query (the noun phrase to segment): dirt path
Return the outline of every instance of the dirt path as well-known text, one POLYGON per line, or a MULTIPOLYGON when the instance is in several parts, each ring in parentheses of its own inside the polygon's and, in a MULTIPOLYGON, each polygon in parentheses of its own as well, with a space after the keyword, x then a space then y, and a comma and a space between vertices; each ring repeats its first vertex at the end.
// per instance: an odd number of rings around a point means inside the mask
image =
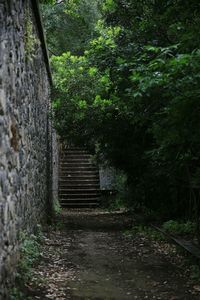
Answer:
POLYGON ((29 289, 32 295, 32 299, 86 299, 91 300, 118 299, 122 300, 143 299, 155 299, 172 300, 183 299, 187 300, 194 299, 200 299, 200 295, 195 295, 191 283, 185 278, 181 276, 181 270, 169 262, 164 255, 158 253, 146 240, 141 237, 130 238, 125 236, 122 231, 116 229, 118 224, 120 230, 123 225, 130 226, 132 219, 122 214, 111 215, 100 212, 90 213, 65 212, 62 217, 62 227, 58 230, 50 232, 45 240, 41 262, 35 270, 29 289), (107 230, 102 230, 101 226, 105 226, 107 230), (72 224, 77 229, 71 229, 72 224))

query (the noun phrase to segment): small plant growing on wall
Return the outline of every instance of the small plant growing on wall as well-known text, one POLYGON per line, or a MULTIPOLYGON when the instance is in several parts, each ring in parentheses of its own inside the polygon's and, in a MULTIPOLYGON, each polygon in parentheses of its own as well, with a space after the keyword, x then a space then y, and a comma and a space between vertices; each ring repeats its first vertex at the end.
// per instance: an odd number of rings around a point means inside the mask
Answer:
POLYGON ((33 268, 39 259, 41 254, 40 252, 41 250, 41 245, 44 238, 44 236, 40 225, 38 224, 36 229, 35 230, 35 234, 31 234, 31 235, 27 232, 23 231, 19 233, 19 237, 20 247, 19 246, 20 259, 18 263, 16 275, 15 286, 10 290, 9 294, 9 300, 23 300, 25 299, 28 300, 33 298, 27 296, 26 293, 26 284, 30 279, 33 275, 33 268))
POLYGON ((34 30, 32 18, 29 7, 27 7, 25 13, 25 18, 24 41, 25 55, 26 61, 32 61, 35 56, 35 53, 37 48, 39 44, 39 39, 38 39, 34 30))

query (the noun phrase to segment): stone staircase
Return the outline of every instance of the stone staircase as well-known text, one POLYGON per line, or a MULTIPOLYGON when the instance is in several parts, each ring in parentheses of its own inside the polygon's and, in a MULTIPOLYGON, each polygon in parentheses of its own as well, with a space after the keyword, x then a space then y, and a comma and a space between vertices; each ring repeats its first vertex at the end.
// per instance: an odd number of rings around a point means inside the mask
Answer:
POLYGON ((99 202, 100 195, 99 172, 98 168, 93 164, 91 160, 91 156, 86 149, 78 148, 67 148, 62 151, 60 159, 59 170, 59 195, 60 203, 62 207, 73 208, 94 208, 98 206, 99 202))

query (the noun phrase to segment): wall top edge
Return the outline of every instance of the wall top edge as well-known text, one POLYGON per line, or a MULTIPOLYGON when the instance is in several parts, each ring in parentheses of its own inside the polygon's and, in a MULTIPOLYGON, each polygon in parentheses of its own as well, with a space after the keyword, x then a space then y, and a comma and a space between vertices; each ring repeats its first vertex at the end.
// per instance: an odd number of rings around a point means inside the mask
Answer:
POLYGON ((53 82, 51 70, 49 59, 48 51, 47 46, 45 35, 43 27, 42 18, 40 12, 38 0, 31 0, 34 14, 36 21, 36 22, 38 29, 39 36, 41 43, 41 45, 43 53, 45 63, 49 79, 51 85, 53 85, 53 82))

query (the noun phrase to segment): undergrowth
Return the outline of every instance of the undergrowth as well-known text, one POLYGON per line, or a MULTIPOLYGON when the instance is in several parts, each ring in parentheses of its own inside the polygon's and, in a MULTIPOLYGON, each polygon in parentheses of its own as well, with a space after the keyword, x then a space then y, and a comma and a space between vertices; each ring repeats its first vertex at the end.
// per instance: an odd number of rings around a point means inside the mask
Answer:
POLYGON ((124 202, 122 198, 118 196, 115 196, 114 200, 108 205, 110 206, 107 206, 107 210, 111 212, 114 211, 121 209, 125 209, 125 207, 124 202))
POLYGON ((25 288, 24 288, 27 282, 29 281, 33 274, 33 268, 40 256, 41 244, 43 237, 42 230, 41 232, 41 227, 38 225, 36 233, 31 235, 26 232, 22 232, 20 235, 20 245, 19 249, 20 255, 20 259, 17 266, 16 279, 15 283, 15 287, 11 289, 10 293, 9 300, 27 300, 31 299, 30 297, 26 296, 25 295, 25 288))
POLYGON ((64 224, 63 220, 57 219, 57 221, 56 219, 50 227, 49 227, 51 231, 59 231, 64 229, 65 227, 65 222, 64 224))
POLYGON ((172 220, 170 220, 162 224, 163 229, 172 234, 185 235, 190 234, 194 234, 195 232, 195 224, 190 221, 185 222, 180 222, 172 220))
MULTIPOLYGON (((137 225, 139 226, 135 226, 130 230, 125 231, 124 234, 125 236, 133 238, 134 236, 138 236, 145 237, 150 240, 154 241, 163 242, 163 241, 169 243, 166 239, 164 235, 156 230, 148 226, 142 225, 137 225)), ((199 282, 200 278, 200 267, 199 262, 198 262, 181 248, 177 246, 176 249, 176 255, 180 254, 183 258, 184 263, 185 267, 185 270, 187 270, 187 273, 191 280, 195 283, 199 282)), ((189 221, 185 222, 186 223, 182 222, 175 221, 170 220, 170 221, 165 222, 162 227, 167 231, 173 234, 177 234, 181 235, 192 234, 194 233, 195 227, 193 223, 189 221)))
POLYGON ((190 270, 190 275, 191 279, 196 280, 198 280, 199 282, 200 278, 200 266, 196 264, 195 265, 191 265, 190 270))
POLYGON ((124 234, 128 236, 142 235, 142 236, 155 240, 165 240, 165 238, 163 234, 157 231, 150 227, 143 225, 140 225, 132 227, 132 229, 125 231, 124 234))
POLYGON ((62 209, 60 204, 59 199, 54 199, 53 204, 53 211, 55 215, 55 216, 59 216, 61 213, 62 209))

